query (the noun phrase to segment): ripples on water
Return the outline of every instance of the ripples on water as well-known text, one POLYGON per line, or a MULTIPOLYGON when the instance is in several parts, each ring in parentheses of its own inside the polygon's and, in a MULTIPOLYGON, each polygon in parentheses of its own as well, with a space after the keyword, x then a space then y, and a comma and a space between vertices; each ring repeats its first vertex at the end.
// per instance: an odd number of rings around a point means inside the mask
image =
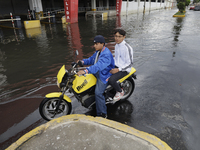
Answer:
MULTIPOLYGON (((11 30, 0 30, 1 47, 0 48, 0 94, 1 96, 0 101, 5 101, 9 99, 10 95, 15 95, 16 91, 21 91, 22 87, 28 90, 28 86, 32 87, 36 86, 37 88, 39 81, 34 80, 41 80, 44 85, 46 81, 46 77, 54 78, 61 65, 66 64, 68 68, 70 64, 73 60, 74 56, 74 52, 77 48, 80 53, 79 59, 85 58, 91 55, 94 50, 92 45, 94 36, 101 33, 105 38, 108 46, 112 51, 114 47, 113 29, 117 27, 123 27, 127 32, 126 40, 134 49, 134 62, 136 67, 141 65, 148 59, 154 59, 154 53, 159 52, 170 51, 169 47, 173 48, 183 43, 179 37, 180 33, 187 35, 187 30, 192 30, 195 32, 200 32, 199 24, 199 20, 190 20, 193 18, 187 17, 187 22, 185 23, 186 18, 173 18, 165 11, 154 11, 150 13, 142 14, 135 14, 118 18, 113 17, 106 20, 96 19, 98 20, 89 19, 85 22, 85 18, 80 18, 79 23, 71 25, 53 24, 55 25, 42 24, 41 28, 29 30, 20 29, 15 31, 11 30), (186 26, 184 31, 182 31, 183 25, 186 26), (198 28, 189 28, 194 25, 198 28), (22 83, 26 81, 26 84, 22 83)), ((175 11, 168 10, 172 16, 175 11)))
MULTIPOLYGON (((173 19, 169 14, 164 11, 154 11, 150 13, 142 14, 135 14, 118 18, 113 17, 106 20, 96 19, 98 20, 89 19, 85 22, 85 18, 80 18, 78 23, 70 25, 54 24, 55 25, 42 24, 41 28, 25 30, 23 28, 15 31, 11 30, 0 30, 1 45, 0 50, 0 96, 1 94, 0 102, 9 100, 9 97, 15 96, 21 92, 26 91, 39 86, 39 84, 45 84, 47 77, 54 79, 59 68, 65 63, 69 69, 69 65, 73 60, 74 56, 74 52, 77 48, 80 53, 79 59, 85 58, 91 55, 94 50, 92 45, 94 36, 101 33, 105 38, 107 43, 107 47, 112 50, 114 49, 113 29, 117 27, 123 27, 127 32, 127 36, 126 40, 134 49, 134 62, 136 67, 142 65, 147 59, 151 59, 154 57, 154 53, 169 50, 168 46, 170 43, 172 48, 182 41, 178 38, 185 19, 173 19), (167 29, 165 26, 166 22, 168 25, 167 29)), ((175 11, 171 11, 172 16, 175 11)), ((200 24, 197 20, 196 24, 200 24)))

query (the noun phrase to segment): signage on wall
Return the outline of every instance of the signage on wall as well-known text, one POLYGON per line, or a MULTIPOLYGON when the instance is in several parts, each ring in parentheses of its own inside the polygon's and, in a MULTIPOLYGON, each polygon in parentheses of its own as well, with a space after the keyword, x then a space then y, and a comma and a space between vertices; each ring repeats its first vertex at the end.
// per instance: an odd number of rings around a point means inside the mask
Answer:
POLYGON ((121 12, 122 0, 116 0, 116 15, 119 16, 121 12))
POLYGON ((68 22, 73 23, 78 22, 78 0, 64 0, 64 6, 65 12, 66 22, 68 22))
POLYGON ((66 22, 70 22, 71 15, 70 12, 70 0, 64 0, 64 4, 65 12, 66 22))

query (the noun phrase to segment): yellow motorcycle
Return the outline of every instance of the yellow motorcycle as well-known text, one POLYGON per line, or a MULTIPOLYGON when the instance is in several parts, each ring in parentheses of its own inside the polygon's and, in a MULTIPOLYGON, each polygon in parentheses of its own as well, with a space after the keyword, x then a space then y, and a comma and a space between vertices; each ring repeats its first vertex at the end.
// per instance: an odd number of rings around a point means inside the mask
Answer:
MULTIPOLYGON (((81 102, 82 106, 83 106, 89 109, 93 107, 95 104, 95 87, 97 79, 96 78, 93 74, 87 74, 80 76, 76 75, 79 70, 85 68, 83 67, 79 67, 78 69, 78 64, 76 63, 72 63, 72 65, 71 69, 67 70, 65 69, 65 65, 62 66, 57 75, 57 83, 58 87, 62 90, 59 92, 55 92, 47 94, 40 104, 39 109, 40 114, 44 119, 48 121, 62 116, 70 114, 72 109, 72 103, 71 105, 72 100, 65 94, 69 93, 73 93, 78 101, 81 102)), ((133 79, 133 78, 136 79, 136 74, 135 76, 136 69, 132 68, 130 73, 124 77, 119 80, 121 87, 124 91, 124 95, 123 96, 119 101, 121 101, 125 100, 130 97, 133 92, 135 87, 135 83, 133 79)), ((109 84, 104 93, 104 95, 106 100, 106 104, 113 103, 117 102, 113 100, 114 95, 115 97, 116 91, 109 84)), ((78 51, 76 51, 76 55, 78 55, 78 51)))

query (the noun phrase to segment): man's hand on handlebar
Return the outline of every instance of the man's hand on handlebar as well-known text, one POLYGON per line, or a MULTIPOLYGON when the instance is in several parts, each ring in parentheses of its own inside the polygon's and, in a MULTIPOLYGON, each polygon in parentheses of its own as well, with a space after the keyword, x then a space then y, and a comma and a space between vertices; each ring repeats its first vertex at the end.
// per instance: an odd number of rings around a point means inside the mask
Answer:
POLYGON ((82 60, 78 60, 77 63, 80 67, 83 67, 83 61, 82 60))
POLYGON ((86 71, 81 70, 76 74, 79 76, 86 73, 84 72, 86 71))

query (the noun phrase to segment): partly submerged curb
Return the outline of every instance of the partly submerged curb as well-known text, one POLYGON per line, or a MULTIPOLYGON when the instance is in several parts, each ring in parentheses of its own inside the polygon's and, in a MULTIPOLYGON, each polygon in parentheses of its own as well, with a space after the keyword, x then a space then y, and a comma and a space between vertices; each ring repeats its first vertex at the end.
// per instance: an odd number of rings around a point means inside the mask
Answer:
POLYGON ((173 17, 185 17, 185 15, 173 15, 173 17))
POLYGON ((131 150, 134 142, 134 148, 137 149, 136 147, 139 146, 139 149, 144 149, 143 144, 147 149, 170 150, 172 150, 167 144, 155 136, 138 130, 126 125, 110 120, 98 117, 94 117, 82 115, 78 115, 74 114, 75 115, 69 115, 58 118, 48 122, 34 129, 23 136, 13 144, 6 149, 9 150, 14 150, 20 148, 21 149, 31 148, 31 143, 32 141, 37 148, 37 144, 41 147, 42 144, 44 144, 45 149, 47 144, 45 144, 45 137, 51 135, 50 139, 56 139, 55 137, 61 134, 65 131, 70 134, 69 138, 66 134, 64 138, 58 138, 65 140, 60 142, 68 144, 65 148, 71 149, 68 146, 74 144, 65 141, 69 139, 75 138, 78 147, 83 149, 90 139, 93 144, 92 140, 98 136, 102 139, 96 141, 95 149, 98 149, 98 143, 96 142, 103 140, 107 142, 103 143, 99 143, 102 145, 105 144, 109 145, 114 144, 112 139, 107 136, 118 136, 118 142, 115 146, 115 149, 117 144, 122 145, 126 142, 126 148, 128 145, 131 150), (82 131, 88 134, 83 135, 86 140, 87 138, 87 143, 82 140, 78 140, 81 133, 75 133, 78 132, 82 131), (48 133, 50 134, 41 137, 42 134, 46 134, 48 133), (97 129, 99 134, 94 134, 97 129), (54 130, 58 127, 60 131, 54 130), (73 130, 73 134, 69 133, 73 130), (85 146, 81 147, 81 144, 85 146), (124 140, 119 140, 120 138, 124 140), (107 141, 110 139, 112 141, 107 141), (91 138, 91 134, 93 134, 92 136, 91 138), (108 140, 105 139, 108 138, 108 140), (40 142, 40 144, 37 143, 40 142), (52 133, 49 132, 54 132, 52 133))
POLYGON ((175 17, 185 17, 186 10, 185 12, 184 10, 182 14, 180 14, 180 11, 178 12, 172 16, 175 17))

